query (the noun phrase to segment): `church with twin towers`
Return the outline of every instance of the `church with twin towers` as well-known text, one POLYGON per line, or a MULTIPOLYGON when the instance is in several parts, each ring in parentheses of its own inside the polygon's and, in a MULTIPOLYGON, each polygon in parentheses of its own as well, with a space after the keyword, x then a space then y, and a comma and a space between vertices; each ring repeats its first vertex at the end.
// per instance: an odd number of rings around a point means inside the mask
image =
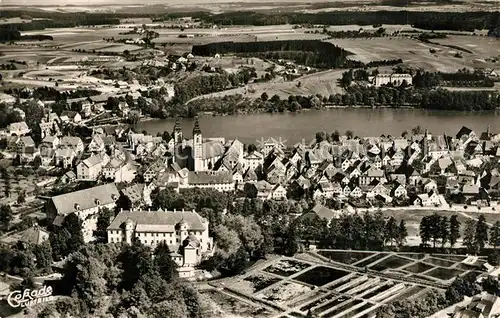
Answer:
MULTIPOLYGON (((229 150, 226 150, 226 143, 225 138, 203 138, 203 136, 198 116, 196 116, 192 132, 192 139, 185 138, 179 119, 176 120, 169 145, 173 155, 171 160, 182 168, 186 168, 191 171, 208 171, 217 169, 221 164, 225 156, 229 150)), ((238 163, 243 155, 243 144, 237 140, 231 142, 230 148, 234 150, 236 147, 237 156, 230 156, 235 159, 226 163, 232 166, 238 163)))

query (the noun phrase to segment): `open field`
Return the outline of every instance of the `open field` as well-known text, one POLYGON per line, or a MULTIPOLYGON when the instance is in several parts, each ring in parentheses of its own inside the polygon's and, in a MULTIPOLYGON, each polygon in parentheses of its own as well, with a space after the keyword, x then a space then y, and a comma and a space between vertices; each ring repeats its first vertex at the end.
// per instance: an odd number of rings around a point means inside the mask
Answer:
MULTIPOLYGON (((498 46, 493 45, 488 38, 475 36, 449 36, 449 39, 444 39, 452 43, 464 43, 475 46, 468 49, 474 53, 462 52, 462 58, 453 57, 459 50, 427 43, 423 43, 412 39, 402 37, 390 38, 390 37, 366 39, 332 39, 327 41, 339 46, 354 54, 350 58, 365 62, 380 60, 388 60, 401 58, 405 64, 413 67, 422 68, 430 71, 453 72, 459 69, 466 68, 493 68, 498 67, 498 63, 494 63, 485 59, 498 56, 498 46), (437 50, 434 54, 430 53, 430 49, 437 50)), ((498 43, 495 39, 493 44, 498 43)))

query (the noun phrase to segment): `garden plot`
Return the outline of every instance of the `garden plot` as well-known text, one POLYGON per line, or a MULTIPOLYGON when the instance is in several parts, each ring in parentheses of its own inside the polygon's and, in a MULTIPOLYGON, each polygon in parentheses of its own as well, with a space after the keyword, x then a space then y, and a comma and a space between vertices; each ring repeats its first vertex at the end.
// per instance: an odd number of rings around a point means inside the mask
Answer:
MULTIPOLYGON (((353 300, 343 304, 342 305, 323 315, 322 317, 333 317, 338 315, 362 303, 364 301, 357 299, 355 299, 353 300)), ((341 316, 344 317, 344 315, 341 316)))
POLYGON ((240 292, 247 294, 252 294, 272 285, 273 284, 278 282, 281 280, 278 278, 263 274, 255 274, 249 276, 242 280, 230 286, 232 288, 240 292))
POLYGON ((429 276, 443 280, 448 280, 457 276, 464 273, 464 271, 462 270, 457 269, 453 268, 448 268, 438 267, 424 274, 427 276, 429 276))
POLYGON ((280 260, 280 261, 272 265, 267 267, 264 271, 282 276, 287 277, 297 273, 311 266, 307 263, 303 263, 295 260, 280 260))
POLYGON ((353 289, 363 284, 368 281, 368 277, 366 276, 362 276, 352 280, 351 280, 345 284, 335 289, 338 292, 345 292, 349 290, 353 289))
POLYGON ((455 262, 461 262, 467 258, 466 256, 458 255, 431 255, 436 258, 443 259, 455 262))
POLYGON ((364 252, 352 252, 332 251, 320 251, 317 253, 332 260, 338 262, 346 264, 352 264, 362 260, 370 256, 374 255, 374 253, 364 252))
POLYGON ((416 295, 425 289, 426 289, 426 287, 418 286, 414 286, 407 289, 401 293, 396 297, 393 299, 391 300, 393 301, 404 300, 411 296, 416 295))
POLYGON ((202 293, 205 295, 216 305, 218 313, 215 313, 214 316, 225 317, 235 316, 250 317, 268 317, 275 314, 261 307, 255 306, 239 300, 221 292, 216 290, 211 290, 202 293))
POLYGON ((256 297, 260 299, 272 302, 278 305, 283 305, 287 302, 297 297, 313 290, 311 287, 292 282, 286 282, 272 288, 268 289, 263 293, 257 294, 256 297))
POLYGON ((331 301, 312 310, 313 315, 314 314, 318 314, 326 311, 339 305, 344 303, 348 303, 351 298, 345 296, 341 296, 331 301))
POLYGON ((430 264, 443 267, 450 267, 454 265, 455 263, 455 262, 437 258, 431 257, 424 259, 423 261, 430 264))
POLYGON ((369 299, 388 290, 395 285, 393 284, 395 283, 389 283, 384 285, 383 285, 374 290, 369 293, 362 296, 363 299, 369 299))
POLYGON ((305 294, 293 300, 293 307, 299 307, 309 302, 314 299, 326 294, 327 292, 323 290, 318 289, 314 291, 315 292, 305 294))
POLYGON ((423 253, 399 253, 396 255, 400 256, 417 260, 420 260, 426 257, 427 256, 423 253))
POLYGON ((302 274, 296 278, 296 280, 309 284, 317 286, 322 286, 333 281, 345 276, 350 273, 345 271, 322 266, 318 266, 302 274))
POLYGON ((305 312, 307 312, 313 308, 314 308, 327 303, 338 296, 339 295, 333 294, 335 293, 331 293, 329 294, 324 296, 300 308, 300 311, 305 312))
POLYGON ((407 259, 396 256, 393 255, 386 259, 381 261, 374 265, 370 266, 370 269, 378 271, 382 271, 386 269, 395 269, 411 263, 412 261, 407 259))
POLYGON ((388 256, 390 254, 383 253, 379 253, 381 254, 377 254, 362 261, 362 262, 357 263, 353 264, 358 267, 364 267, 377 261, 383 258, 388 256))
POLYGON ((372 303, 365 302, 362 306, 353 309, 347 312, 345 312, 342 314, 342 318, 350 318, 354 317, 363 312, 374 306, 372 303))
POLYGON ((412 264, 403 268, 406 272, 407 271, 414 273, 422 273, 434 267, 432 266, 421 262, 417 262, 417 263, 412 264))

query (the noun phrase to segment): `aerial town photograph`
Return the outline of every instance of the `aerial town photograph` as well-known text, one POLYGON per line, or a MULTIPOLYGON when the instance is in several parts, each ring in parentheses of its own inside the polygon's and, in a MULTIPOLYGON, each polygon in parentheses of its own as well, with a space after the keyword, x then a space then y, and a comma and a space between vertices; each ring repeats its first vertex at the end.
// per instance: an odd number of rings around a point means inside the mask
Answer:
POLYGON ((500 318, 500 0, 143 0, 0 0, 0 318, 500 318))

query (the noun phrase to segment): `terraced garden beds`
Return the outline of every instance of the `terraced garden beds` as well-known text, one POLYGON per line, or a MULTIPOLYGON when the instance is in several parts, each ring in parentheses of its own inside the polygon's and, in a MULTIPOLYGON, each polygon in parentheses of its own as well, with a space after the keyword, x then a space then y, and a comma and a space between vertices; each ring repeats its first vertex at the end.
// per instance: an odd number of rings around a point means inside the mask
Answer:
POLYGON ((438 258, 447 260, 455 262, 461 262, 466 259, 466 256, 457 255, 447 254, 440 254, 436 255, 434 254, 431 256, 438 258))
POLYGON ((252 294, 261 290, 271 285, 280 281, 280 278, 273 277, 263 274, 256 274, 249 276, 231 286, 234 289, 246 294, 252 294))
POLYGON ((349 274, 350 273, 345 271, 322 266, 318 266, 302 274, 296 278, 296 280, 309 284, 317 286, 322 286, 349 274))
POLYGON ((395 285, 391 284, 385 284, 387 285, 383 285, 378 288, 367 294, 362 297, 364 299, 369 299, 379 294, 388 290, 395 285))
POLYGON ((311 302, 311 303, 300 308, 301 311, 306 312, 307 312, 313 308, 320 305, 328 302, 338 296, 338 295, 332 293, 320 298, 315 301, 311 302))
POLYGON ((350 298, 345 296, 340 296, 332 301, 325 304, 314 309, 312 310, 313 314, 317 314, 321 313, 341 304, 350 300, 350 298))
POLYGON ((282 276, 287 277, 297 273, 309 267, 310 267, 310 265, 306 263, 301 262, 294 260, 280 260, 280 261, 272 265, 271 265, 264 269, 264 271, 282 276))
POLYGON ((448 280, 465 272, 462 270, 451 268, 446 268, 438 267, 426 273, 425 275, 437 278, 443 280, 448 280))
POLYGON ((364 267, 381 259, 385 257, 387 257, 388 254, 384 253, 379 253, 381 254, 377 254, 359 263, 355 264, 355 266, 360 267, 364 267))
POLYGON ((329 317, 333 317, 353 307, 362 303, 364 301, 357 299, 356 299, 344 304, 323 316, 324 317, 328 318, 329 317))
POLYGON ((352 264, 363 259, 368 257, 374 255, 374 253, 366 252, 352 252, 332 251, 320 251, 317 253, 332 260, 338 262, 346 264, 352 264))
POLYGON ((432 264, 437 266, 446 267, 450 267, 455 264, 455 262, 447 260, 431 257, 429 258, 427 258, 424 260, 423 261, 429 264, 432 264))
POLYGON ((343 314, 342 317, 343 318, 350 318, 354 317, 364 311, 374 306, 370 303, 365 303, 364 305, 348 312, 343 314))
POLYGON ((378 271, 382 271, 389 268, 394 269, 401 267, 408 264, 412 262, 411 260, 406 259, 396 256, 390 256, 390 257, 372 266, 370 266, 370 269, 378 271))
POLYGON ((208 296, 211 300, 217 304, 225 317, 236 315, 246 317, 269 317, 276 314, 264 308, 251 305, 247 303, 220 292, 216 290, 210 290, 202 293, 208 296))
POLYGON ((268 289, 263 293, 260 293, 256 295, 257 298, 269 301, 279 305, 284 305, 288 301, 308 292, 312 291, 312 288, 296 283, 290 282, 286 282, 272 288, 268 289))
POLYGON ((404 267, 404 270, 407 271, 414 273, 421 273, 431 269, 433 266, 423 263, 419 262, 417 263, 415 263, 406 267, 404 267))
POLYGON ((326 291, 322 290, 317 290, 313 292, 305 294, 293 300, 293 305, 294 307, 298 306, 302 306, 302 305, 307 303, 313 299, 314 299, 322 295, 326 294, 326 291))
POLYGON ((420 260, 426 257, 427 256, 423 253, 398 253, 398 255, 417 260, 420 260))

